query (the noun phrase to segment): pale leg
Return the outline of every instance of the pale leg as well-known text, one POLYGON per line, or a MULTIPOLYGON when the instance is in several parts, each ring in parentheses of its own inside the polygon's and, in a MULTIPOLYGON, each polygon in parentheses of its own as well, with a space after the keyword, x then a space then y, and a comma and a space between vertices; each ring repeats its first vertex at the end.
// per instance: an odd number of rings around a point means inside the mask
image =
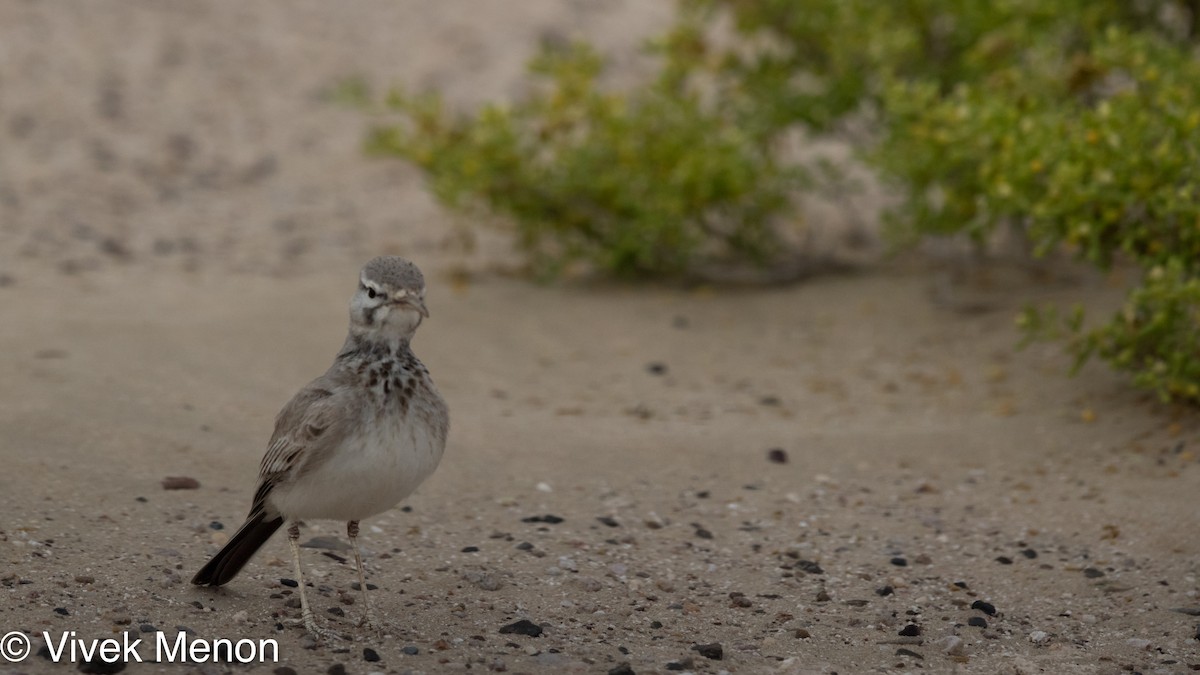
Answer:
POLYGON ((359 521, 353 520, 347 522, 347 533, 353 550, 359 582, 364 604, 365 624, 368 629, 376 629, 376 624, 370 602, 362 561, 360 550, 358 545, 357 538, 359 531, 359 521))
POLYGON ((341 639, 336 633, 319 627, 306 596, 305 586, 298 542, 299 536, 299 526, 293 522, 289 527, 287 532, 289 544, 292 551, 301 604, 302 620, 307 631, 315 637, 321 639, 341 639))

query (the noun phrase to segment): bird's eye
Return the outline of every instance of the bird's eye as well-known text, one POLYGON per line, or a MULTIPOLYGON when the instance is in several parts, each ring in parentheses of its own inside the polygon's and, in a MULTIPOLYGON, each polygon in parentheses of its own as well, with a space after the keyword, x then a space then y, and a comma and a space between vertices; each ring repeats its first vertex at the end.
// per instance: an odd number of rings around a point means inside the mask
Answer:
POLYGON ((374 299, 377 295, 377 291, 373 288, 368 288, 367 293, 369 298, 374 299))

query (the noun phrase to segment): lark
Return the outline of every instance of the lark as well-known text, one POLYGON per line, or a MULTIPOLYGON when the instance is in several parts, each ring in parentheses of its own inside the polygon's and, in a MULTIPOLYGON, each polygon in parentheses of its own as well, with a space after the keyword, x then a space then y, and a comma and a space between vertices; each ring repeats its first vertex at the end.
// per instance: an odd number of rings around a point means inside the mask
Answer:
POLYGON ((259 470, 258 486, 246 521, 218 553, 196 574, 191 583, 202 586, 221 586, 232 580, 261 546, 285 523, 298 583, 303 625, 318 638, 340 637, 318 625, 306 595, 298 542, 300 521, 312 519, 345 520, 363 598, 366 626, 375 629, 358 541, 359 521, 391 509, 411 494, 437 467, 444 453, 449 427, 448 408, 425 367, 412 351, 411 342, 422 321, 430 316, 425 303, 425 281, 417 266, 402 258, 391 256, 372 259, 360 272, 358 287, 350 303, 349 334, 329 370, 300 390, 276 416, 274 431, 259 470))

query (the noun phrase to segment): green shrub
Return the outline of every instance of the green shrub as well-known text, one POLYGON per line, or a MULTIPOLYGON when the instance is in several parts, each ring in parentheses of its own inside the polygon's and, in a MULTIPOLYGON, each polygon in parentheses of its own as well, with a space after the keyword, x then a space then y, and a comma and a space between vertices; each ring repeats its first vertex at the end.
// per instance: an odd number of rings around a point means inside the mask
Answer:
POLYGON ((446 204, 469 208, 481 206, 513 219, 519 239, 540 272, 553 274, 573 261, 584 261, 620 276, 681 275, 710 260, 765 263, 780 249, 774 221, 790 211, 789 194, 803 175, 796 169, 780 165, 766 144, 745 133, 721 110, 703 105, 699 98, 670 87, 664 80, 626 94, 604 92, 597 83, 602 62, 591 49, 577 44, 566 50, 545 50, 530 66, 544 87, 513 106, 489 105, 470 118, 453 118, 436 97, 413 98, 394 91, 389 105, 406 116, 402 123, 375 130, 369 143, 373 150, 407 158, 426 170, 435 193, 446 204))

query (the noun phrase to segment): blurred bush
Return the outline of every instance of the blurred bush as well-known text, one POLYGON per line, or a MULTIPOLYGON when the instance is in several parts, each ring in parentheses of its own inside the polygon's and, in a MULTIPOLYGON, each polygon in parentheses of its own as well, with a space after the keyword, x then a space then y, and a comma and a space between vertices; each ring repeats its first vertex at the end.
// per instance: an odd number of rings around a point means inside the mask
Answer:
POLYGON ((1018 229, 1037 254, 1064 250, 1102 269, 1129 260, 1144 272, 1122 310, 1102 325, 1091 327, 1079 309, 1062 318, 1052 310, 1028 310, 1020 321, 1031 336, 1055 335, 1065 339, 1081 362, 1097 355, 1164 397, 1200 401, 1200 68, 1195 49, 1200 21, 1200 0, 893 0, 683 0, 677 24, 654 44, 663 64, 656 79, 625 93, 608 92, 598 85, 602 62, 586 45, 546 50, 532 64, 542 86, 513 106, 492 105, 467 118, 451 116, 436 99, 393 92, 388 101, 403 119, 372 134, 371 148, 407 158, 424 168, 439 199, 459 207, 481 207, 512 218, 522 243, 545 272, 579 259, 620 275, 678 275, 709 259, 769 264, 780 256, 797 195, 813 184, 806 173, 777 154, 787 133, 834 131, 849 116, 872 120, 874 131, 859 143, 863 155, 897 190, 902 202, 888 215, 891 231, 907 241, 932 236, 966 236, 983 246, 1000 227, 1018 229))

